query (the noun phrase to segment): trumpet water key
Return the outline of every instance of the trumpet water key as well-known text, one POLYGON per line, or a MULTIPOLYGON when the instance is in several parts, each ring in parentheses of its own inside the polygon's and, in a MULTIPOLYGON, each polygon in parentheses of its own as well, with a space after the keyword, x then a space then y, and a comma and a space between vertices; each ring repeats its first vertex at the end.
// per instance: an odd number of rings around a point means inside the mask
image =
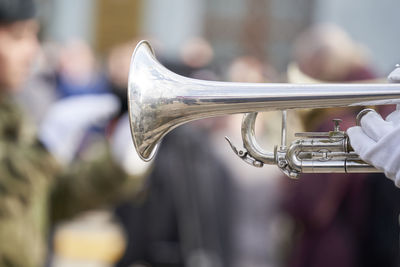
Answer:
POLYGON ((245 113, 242 124, 243 149, 238 149, 227 139, 234 152, 246 162, 256 167, 261 167, 265 164, 275 164, 286 174, 294 179, 301 173, 319 173, 334 172, 343 173, 366 172, 381 172, 372 166, 364 162, 353 152, 345 132, 340 130, 339 121, 335 121, 332 131, 319 133, 311 132, 295 134, 300 138, 287 146, 286 141, 286 109, 338 107, 376 105, 400 103, 400 84, 270 84, 248 83, 216 82, 193 79, 181 76, 170 71, 161 65, 156 59, 150 44, 146 41, 141 41, 137 46, 132 56, 129 76, 128 91, 128 101, 131 131, 135 148, 142 159, 148 161, 154 157, 160 142, 165 135, 178 126, 191 121, 216 116, 239 113, 245 113), (257 142, 255 137, 254 128, 257 112, 282 109, 282 143, 271 152, 264 151, 257 142))

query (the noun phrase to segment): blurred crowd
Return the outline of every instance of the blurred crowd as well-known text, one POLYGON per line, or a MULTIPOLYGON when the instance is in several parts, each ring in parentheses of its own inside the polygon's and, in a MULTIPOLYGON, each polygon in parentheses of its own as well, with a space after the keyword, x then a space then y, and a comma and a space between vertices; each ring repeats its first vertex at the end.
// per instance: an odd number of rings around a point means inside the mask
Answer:
MULTIPOLYGON (((16 225, 41 231, 48 232, 47 251, 20 252, 17 247, 6 251, 7 245, 0 245, 0 266, 32 266, 47 259, 47 266, 131 266, 248 267, 399 266, 399 233, 400 193, 383 174, 303 174, 299 180, 287 179, 274 165, 256 169, 237 158, 223 138, 228 135, 237 144, 241 143, 240 130, 241 114, 202 120, 179 127, 165 137, 154 162, 144 164, 134 151, 129 130, 127 88, 131 55, 139 38, 116 45, 103 57, 98 56, 90 45, 83 40, 75 39, 60 43, 46 41, 38 44, 31 35, 30 50, 24 56, 33 60, 26 82, 13 94, 37 133, 42 149, 46 149, 57 162, 55 167, 41 155, 35 156, 46 170, 54 168, 58 178, 46 187, 46 199, 24 198, 32 190, 42 190, 40 184, 49 180, 36 181, 33 172, 23 187, 10 182, 18 191, 18 202, 36 201, 34 205, 26 204, 22 209, 8 198, 8 184, 0 182, 0 222, 5 215, 14 219, 0 224, 0 238, 14 238, 7 231, 16 231, 20 239, 11 246, 25 242, 35 246, 36 235, 25 235, 16 225), (47 223, 29 228, 30 219, 45 215, 47 223), (12 261, 12 257, 20 258, 20 263, 12 261)), ((377 82, 381 78, 376 76, 368 58, 368 51, 336 25, 314 25, 300 34, 293 46, 292 62, 288 66, 287 73, 278 73, 269 63, 250 55, 238 55, 223 70, 215 63, 213 45, 199 35, 189 39, 181 46, 179 58, 172 60, 162 56, 162 44, 154 40, 156 56, 165 67, 181 75, 205 80, 262 83, 286 82, 303 83, 377 82)), ((289 141, 294 140, 294 132, 333 130, 332 118, 342 118, 342 130, 354 125, 358 107, 293 111, 288 113, 289 141)), ((281 112, 273 111, 259 114, 256 130, 260 143, 270 151, 280 142, 281 112)), ((32 171, 10 165, 7 169, 10 177, 32 171)), ((19 165, 31 166, 32 162, 15 153, 19 165)), ((387 115, 393 106, 385 106, 378 111, 387 115)))

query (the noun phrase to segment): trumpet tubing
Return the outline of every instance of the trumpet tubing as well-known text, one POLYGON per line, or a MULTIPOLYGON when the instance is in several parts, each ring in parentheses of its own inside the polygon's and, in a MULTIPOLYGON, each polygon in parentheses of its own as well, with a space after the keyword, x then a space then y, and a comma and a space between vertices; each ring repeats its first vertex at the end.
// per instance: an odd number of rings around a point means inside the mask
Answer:
MULTIPOLYGON (((328 133, 318 142, 316 136, 302 140, 298 140, 287 148, 284 140, 280 147, 273 152, 265 152, 257 143, 254 136, 254 122, 256 118, 256 112, 272 110, 281 110, 301 108, 317 108, 370 105, 388 104, 400 102, 400 85, 396 84, 275 84, 238 83, 206 81, 188 78, 176 74, 163 67, 156 59, 150 44, 146 41, 141 41, 137 46, 132 56, 129 76, 128 91, 128 102, 131 128, 134 145, 139 155, 143 160, 148 161, 152 159, 162 138, 170 131, 182 124, 195 120, 222 115, 240 113, 251 113, 244 116, 242 127, 242 133, 245 150, 239 150, 228 141, 236 154, 244 160, 254 166, 259 167, 265 164, 276 164, 289 176, 294 177, 303 172, 352 172, 377 171, 376 169, 358 159, 357 155, 347 149, 348 137, 338 129, 328 133)), ((281 129, 286 130, 286 121, 281 129)), ((285 133, 281 137, 285 140, 285 133)))

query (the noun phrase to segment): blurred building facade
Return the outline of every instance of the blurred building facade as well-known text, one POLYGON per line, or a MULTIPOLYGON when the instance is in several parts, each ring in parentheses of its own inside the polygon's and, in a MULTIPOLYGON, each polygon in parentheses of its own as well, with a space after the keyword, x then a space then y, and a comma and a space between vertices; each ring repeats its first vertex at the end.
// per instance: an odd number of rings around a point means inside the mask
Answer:
POLYGON ((64 40, 77 37, 89 41, 100 52, 104 52, 116 43, 138 36, 152 37, 160 43, 164 57, 175 59, 183 42, 191 37, 200 35, 208 39, 216 50, 216 62, 222 66, 237 56, 250 54, 271 63, 277 70, 284 71, 291 57, 290 51, 293 41, 298 33, 314 22, 334 22, 347 31, 358 41, 364 44, 371 52, 372 61, 381 75, 389 72, 398 59, 397 44, 400 38, 396 33, 397 11, 400 7, 400 2, 395 0, 355 0, 350 2, 343 0, 229 0, 145 0, 73 0, 69 1, 57 0, 40 0, 43 6, 41 14, 45 21, 44 39, 64 40))

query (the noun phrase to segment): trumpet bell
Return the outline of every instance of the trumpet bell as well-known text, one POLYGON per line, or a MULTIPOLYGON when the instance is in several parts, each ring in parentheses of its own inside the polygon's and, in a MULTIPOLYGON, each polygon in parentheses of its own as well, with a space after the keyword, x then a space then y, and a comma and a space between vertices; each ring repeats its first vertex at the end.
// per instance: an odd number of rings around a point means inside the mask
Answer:
POLYGON ((132 137, 135 148, 142 160, 147 161, 152 159, 157 150, 158 142, 154 142, 154 138, 150 139, 146 138, 149 133, 149 129, 153 127, 155 116, 157 114, 147 114, 148 106, 152 104, 148 102, 149 96, 145 93, 152 91, 149 87, 153 87, 156 85, 150 82, 153 80, 152 67, 154 64, 155 58, 153 49, 147 41, 141 41, 136 47, 131 58, 128 86, 128 108, 130 123, 132 137), (149 120, 152 116, 153 120, 149 120))
POLYGON ((176 74, 172 72, 159 63, 155 57, 154 52, 151 46, 146 40, 139 42, 134 51, 131 60, 128 84, 128 103, 131 131, 134 145, 141 159, 145 161, 150 161, 156 153, 159 143, 163 136, 176 127, 188 121, 200 118, 202 115, 196 112, 196 107, 190 107, 193 101, 190 96, 186 96, 187 88, 196 87, 194 82, 190 79, 176 74))

